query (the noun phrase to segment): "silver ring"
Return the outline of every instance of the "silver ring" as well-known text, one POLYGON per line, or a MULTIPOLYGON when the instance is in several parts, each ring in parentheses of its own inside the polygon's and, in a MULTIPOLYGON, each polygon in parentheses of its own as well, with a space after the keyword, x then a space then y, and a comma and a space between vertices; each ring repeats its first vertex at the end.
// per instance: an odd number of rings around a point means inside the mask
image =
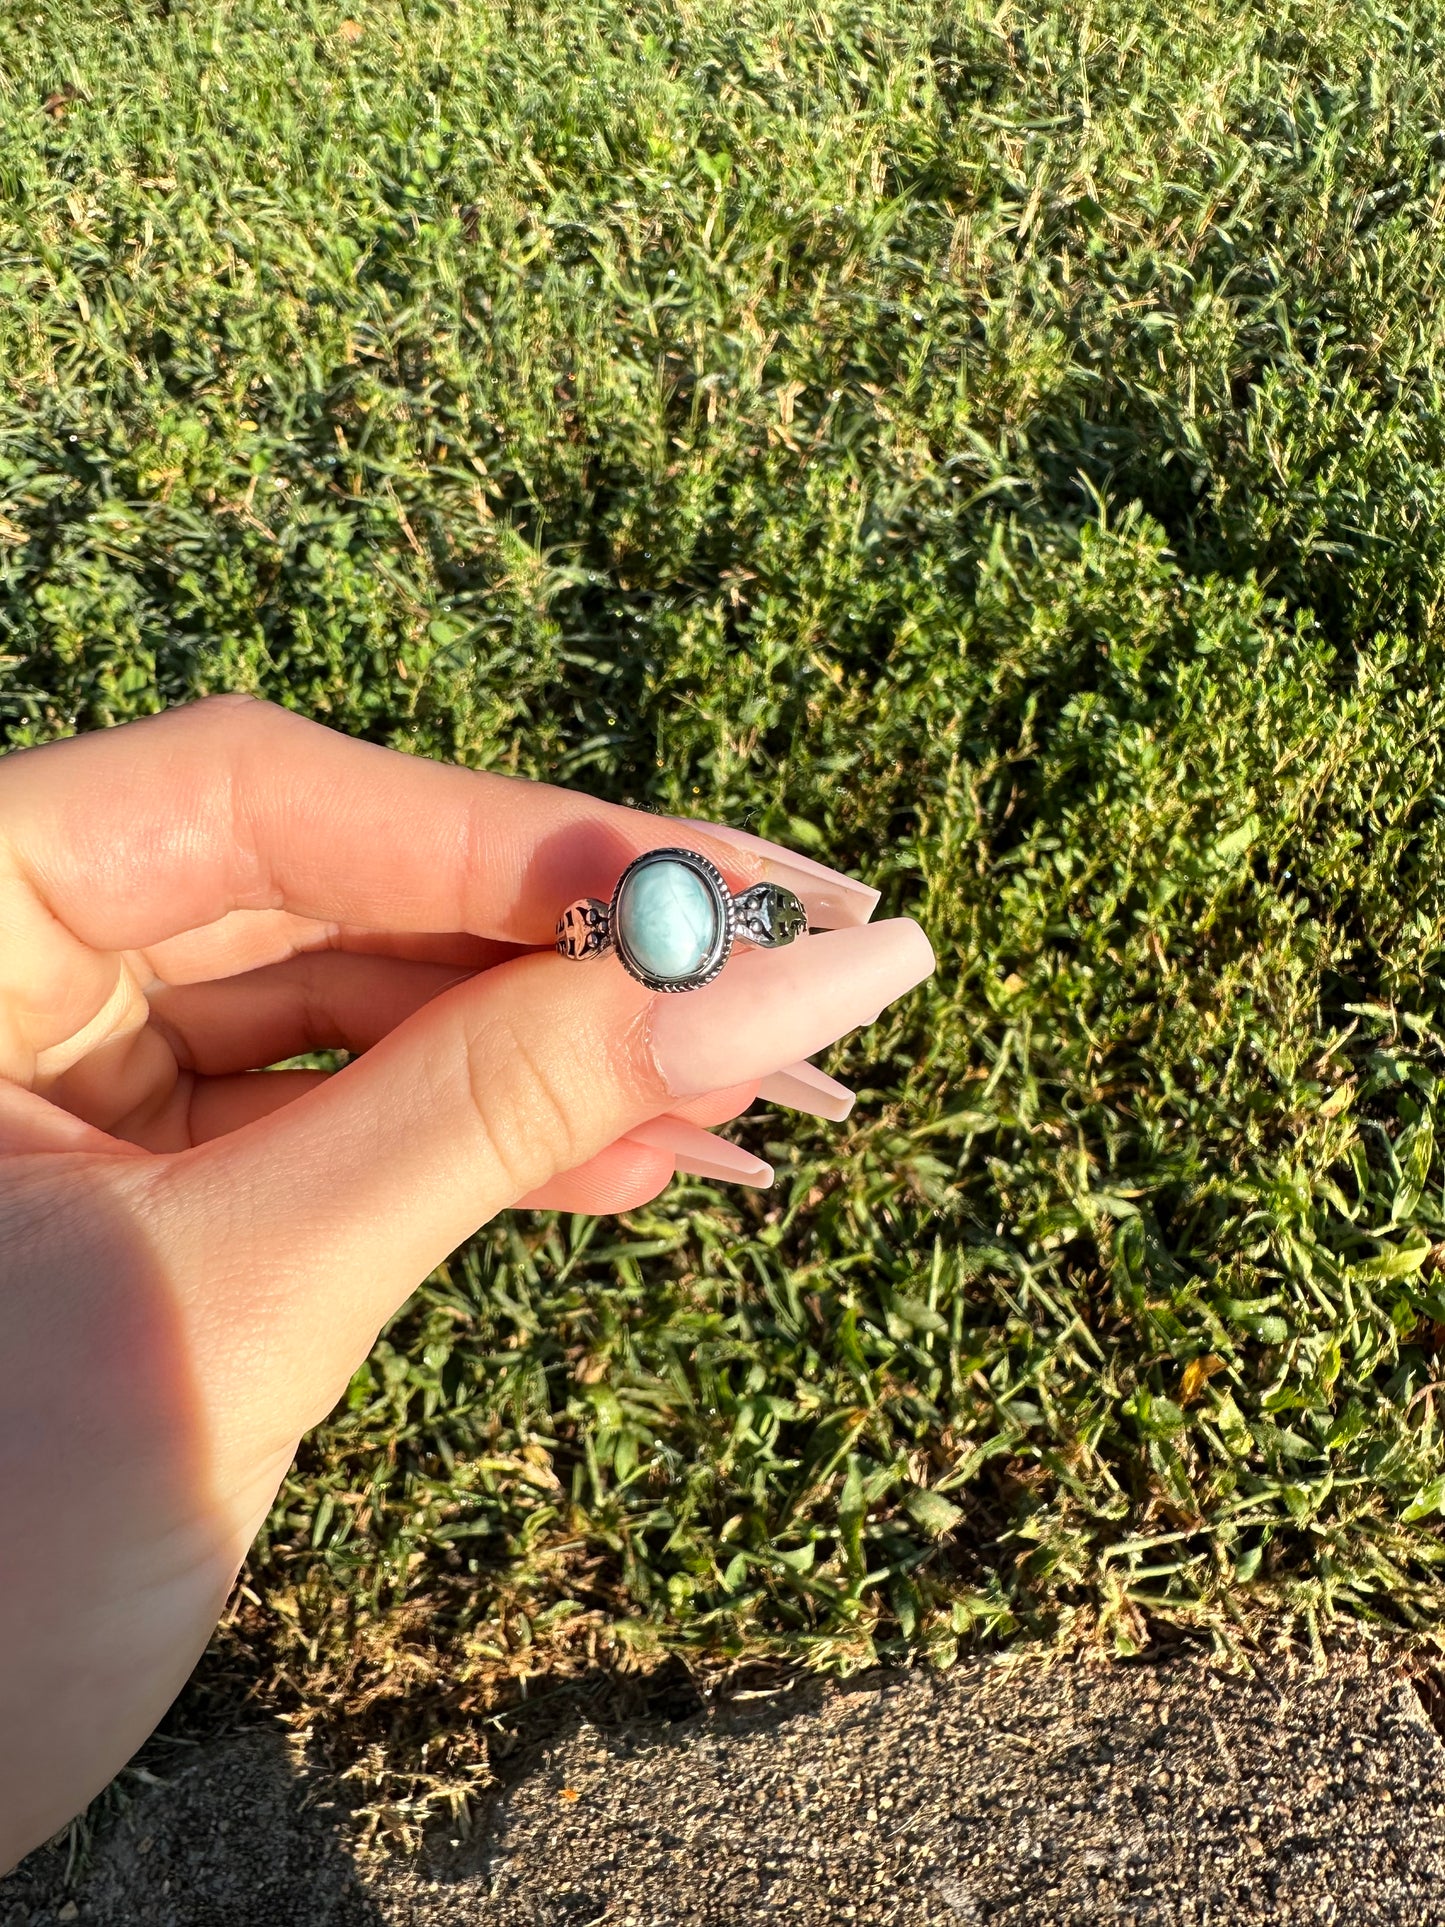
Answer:
POLYGON ((644 851, 623 870, 609 902, 585 896, 567 907, 558 918, 556 949, 563 956, 577 961, 614 951, 625 969, 650 989, 674 993, 694 989, 711 982, 721 971, 739 939, 760 948, 781 948, 809 930, 805 907, 794 893, 772 882, 759 882, 734 897, 716 866, 703 855, 679 846, 644 851))

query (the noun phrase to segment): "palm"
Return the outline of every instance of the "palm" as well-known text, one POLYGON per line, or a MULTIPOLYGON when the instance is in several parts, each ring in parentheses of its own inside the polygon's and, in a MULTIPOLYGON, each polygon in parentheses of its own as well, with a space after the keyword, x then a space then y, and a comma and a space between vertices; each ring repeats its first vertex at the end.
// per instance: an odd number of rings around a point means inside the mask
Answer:
MULTIPOLYGON (((36 982, 8 986, 10 1009, 26 1011, 25 1029, 46 1042, 3 1072, 90 1125, 154 1153, 180 1150, 218 1137, 289 1103, 324 1079, 325 1072, 290 1070, 259 1079, 254 1073, 302 1053, 327 1050, 363 1052, 448 986, 523 951, 523 946, 466 936, 349 931, 281 911, 242 910, 147 947, 114 952, 95 951, 67 932, 58 981, 90 986, 66 1004, 37 1009, 43 994, 36 982), (97 1010, 86 1009, 107 982, 112 988, 97 1010)), ((23 935, 16 954, 33 954, 33 944, 23 935)), ((24 907, 38 920, 44 907, 34 902, 24 907)))

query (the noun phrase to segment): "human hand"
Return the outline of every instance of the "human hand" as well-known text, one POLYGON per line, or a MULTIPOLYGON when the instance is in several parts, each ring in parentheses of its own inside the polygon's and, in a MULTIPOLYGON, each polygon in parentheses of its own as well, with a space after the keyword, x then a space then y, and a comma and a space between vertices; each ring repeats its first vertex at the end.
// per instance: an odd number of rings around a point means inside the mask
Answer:
POLYGON ((931 973, 933 952, 911 919, 867 923, 877 894, 755 838, 613 806, 564 789, 406 756, 350 739, 269 704, 222 696, 135 723, 0 758, 0 1760, 0 1873, 80 1810, 150 1733, 199 1657, 302 1435, 332 1409, 388 1318, 449 1253, 502 1208, 622 1211, 658 1195, 678 1165, 733 1176, 741 1155, 700 1128, 738 1115, 759 1094, 838 1117, 849 1098, 804 1061, 931 973), (711 856, 735 892, 768 877, 796 891, 819 930, 777 951, 738 950, 714 983, 683 995, 652 994, 610 959, 576 965, 554 952, 557 911, 581 895, 604 894, 634 854, 674 841, 711 856), (335 1074, 257 1068, 331 1046, 362 1053, 335 1074))

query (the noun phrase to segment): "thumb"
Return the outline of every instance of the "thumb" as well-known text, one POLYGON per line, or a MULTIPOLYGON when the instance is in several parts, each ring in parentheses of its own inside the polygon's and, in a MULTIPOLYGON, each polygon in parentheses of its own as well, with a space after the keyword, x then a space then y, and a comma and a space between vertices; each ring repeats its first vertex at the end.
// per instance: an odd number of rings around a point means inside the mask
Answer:
POLYGON ((238 1395, 237 1360, 266 1360, 266 1384, 254 1389, 293 1440, 327 1413, 389 1318, 415 1287, 484 1222, 683 1098, 763 1076, 827 1046, 929 974, 935 961, 925 933, 912 919, 901 919, 803 936, 779 951, 738 951, 713 983, 683 994, 650 992, 608 955, 577 963, 552 952, 532 952, 475 976, 433 999, 325 1083, 264 1119, 164 1161, 153 1198, 156 1236, 175 1277, 194 1283, 197 1370, 214 1370, 228 1403, 238 1395))

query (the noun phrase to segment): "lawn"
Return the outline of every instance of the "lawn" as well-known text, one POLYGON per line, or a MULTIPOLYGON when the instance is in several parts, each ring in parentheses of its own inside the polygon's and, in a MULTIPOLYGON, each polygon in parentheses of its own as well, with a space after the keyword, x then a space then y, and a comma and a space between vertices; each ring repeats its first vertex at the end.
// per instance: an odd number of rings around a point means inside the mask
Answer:
POLYGON ((481 1786, 514 1706, 596 1671, 929 1661, 1018 1640, 1139 1652, 1164 1638, 1320 1637, 1337 1614, 1445 1632, 1445 1119, 1445 5, 1307 0, 1010 4, 897 0, 314 0, 0 0, 0 720, 12 746, 108 725, 214 689, 248 688, 379 743, 745 825, 862 874, 931 934, 938 975, 825 1060, 861 1094, 845 1126, 758 1106, 734 1134, 780 1167, 766 1195, 686 1179, 619 1220, 506 1213, 422 1286, 300 1455, 186 1704, 197 1721, 258 1704, 328 1738, 394 1837, 481 1786))

